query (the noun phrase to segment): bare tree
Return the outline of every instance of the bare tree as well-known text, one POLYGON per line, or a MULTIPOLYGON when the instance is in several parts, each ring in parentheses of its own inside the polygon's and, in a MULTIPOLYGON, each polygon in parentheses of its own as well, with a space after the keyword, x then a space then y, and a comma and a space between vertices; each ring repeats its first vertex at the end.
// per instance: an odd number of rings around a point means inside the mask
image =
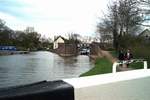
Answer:
POLYGON ((70 44, 71 43, 73 43, 77 44, 80 40, 79 39, 80 35, 76 33, 69 33, 68 36, 70 44))
POLYGON ((30 33, 35 32, 34 27, 26 27, 25 32, 26 33, 30 33))
POLYGON ((102 23, 99 23, 97 27, 98 27, 98 30, 97 30, 100 34, 99 33, 100 37, 99 35, 100 39, 100 40, 102 43, 110 39, 113 39, 111 38, 112 34, 112 29, 111 22, 106 19, 104 19, 100 22, 102 23))
POLYGON ((146 27, 150 27, 150 23, 149 25, 150 19, 150 0, 139 0, 140 5, 141 9, 141 13, 143 17, 143 21, 146 22, 141 24, 141 25, 146 27))
POLYGON ((98 30, 100 34, 107 34, 109 33, 113 35, 113 43, 115 48, 117 49, 119 44, 119 38, 120 36, 124 36, 126 34, 132 34, 136 31, 138 31, 134 29, 140 29, 138 28, 140 24, 141 24, 143 20, 141 15, 140 13, 140 9, 138 8, 139 2, 136 0, 121 0, 114 2, 108 6, 109 13, 105 15, 105 19, 104 17, 101 22, 100 22, 98 26, 98 30))

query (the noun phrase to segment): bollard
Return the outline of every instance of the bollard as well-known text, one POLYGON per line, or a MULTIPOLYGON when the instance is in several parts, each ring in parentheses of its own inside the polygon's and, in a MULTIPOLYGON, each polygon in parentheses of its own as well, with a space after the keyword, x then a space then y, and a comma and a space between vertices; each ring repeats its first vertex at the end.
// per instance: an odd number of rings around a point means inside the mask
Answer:
POLYGON ((116 70, 118 63, 115 62, 113 65, 113 73, 116 73, 116 70))
POLYGON ((147 69, 147 61, 144 61, 144 69, 147 69))

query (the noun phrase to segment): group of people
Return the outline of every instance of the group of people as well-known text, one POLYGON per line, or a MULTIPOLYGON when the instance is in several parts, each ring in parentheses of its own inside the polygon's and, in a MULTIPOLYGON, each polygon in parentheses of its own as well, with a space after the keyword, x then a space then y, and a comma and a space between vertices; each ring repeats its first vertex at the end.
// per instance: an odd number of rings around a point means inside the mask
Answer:
POLYGON ((130 60, 134 57, 133 56, 130 49, 128 49, 125 53, 123 49, 124 48, 120 49, 119 53, 118 58, 120 61, 129 60, 130 60))

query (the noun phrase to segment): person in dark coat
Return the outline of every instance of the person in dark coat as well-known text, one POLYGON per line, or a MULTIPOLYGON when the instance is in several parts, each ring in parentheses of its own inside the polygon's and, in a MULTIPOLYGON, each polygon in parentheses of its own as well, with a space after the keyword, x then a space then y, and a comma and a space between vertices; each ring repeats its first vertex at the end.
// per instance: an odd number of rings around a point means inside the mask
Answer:
POLYGON ((121 62, 122 61, 124 60, 124 52, 122 48, 119 52, 118 58, 121 62))
POLYGON ((130 60, 134 57, 133 56, 130 50, 129 51, 129 48, 125 54, 125 60, 130 60))

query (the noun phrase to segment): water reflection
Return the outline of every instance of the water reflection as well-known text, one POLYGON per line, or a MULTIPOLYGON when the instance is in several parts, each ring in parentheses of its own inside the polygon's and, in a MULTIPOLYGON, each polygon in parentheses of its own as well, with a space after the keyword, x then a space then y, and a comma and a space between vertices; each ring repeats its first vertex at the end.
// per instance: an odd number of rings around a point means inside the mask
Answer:
POLYGON ((21 84, 25 84, 39 81, 46 80, 56 80, 64 78, 68 78, 77 77, 82 73, 90 69, 93 65, 90 61, 89 57, 85 56, 69 57, 65 58, 49 52, 33 52, 33 53, 25 55, 18 55, 4 56, 0 56, 0 87, 12 86, 21 84))

